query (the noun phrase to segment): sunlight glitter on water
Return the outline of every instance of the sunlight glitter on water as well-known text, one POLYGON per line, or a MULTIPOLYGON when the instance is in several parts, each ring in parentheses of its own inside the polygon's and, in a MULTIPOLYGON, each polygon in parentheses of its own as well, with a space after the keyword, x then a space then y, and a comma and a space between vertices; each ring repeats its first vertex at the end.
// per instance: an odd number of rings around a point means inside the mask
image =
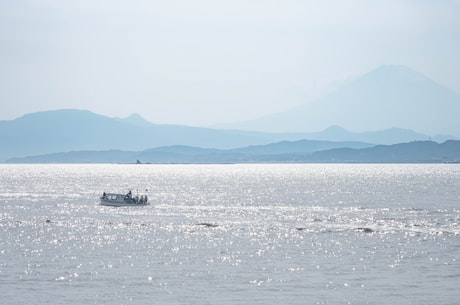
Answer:
POLYGON ((80 165, 22 166, 2 165, 0 192, 1 207, 0 214, 0 290, 7 305, 28 302, 80 304, 85 303, 150 304, 153 296, 159 304, 217 303, 304 304, 306 298, 317 304, 345 304, 430 303, 449 304, 459 296, 455 286, 460 274, 458 237, 460 233, 459 192, 460 171, 440 165, 368 165, 230 165, 178 166, 80 165), (113 208, 97 205, 101 191, 122 191, 149 188, 152 206, 140 208, 113 208))

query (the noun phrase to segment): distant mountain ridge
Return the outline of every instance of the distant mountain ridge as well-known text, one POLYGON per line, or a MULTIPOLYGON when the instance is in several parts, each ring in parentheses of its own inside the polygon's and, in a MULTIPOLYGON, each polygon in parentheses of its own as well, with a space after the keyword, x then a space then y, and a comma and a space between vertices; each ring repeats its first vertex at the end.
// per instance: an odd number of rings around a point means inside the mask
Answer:
POLYGON ((373 147, 360 149, 341 148, 318 152, 313 153, 310 159, 313 162, 336 162, 359 163, 460 163, 460 141, 450 140, 440 144, 432 141, 416 141, 408 143, 402 143, 390 145, 378 145, 373 147))
POLYGON ((449 140, 441 144, 430 141, 418 141, 389 145, 380 145, 374 146, 364 143, 340 143, 302 140, 293 142, 284 141, 267 145, 245 147, 237 149, 212 149, 184 146, 176 146, 160 147, 137 152, 130 152, 118 150, 100 151, 84 151, 70 152, 10 159, 7 163, 156 163, 264 163, 268 162, 287 163, 455 163, 460 162, 460 141, 449 140), (354 146, 359 148, 330 148, 344 146, 354 146), (325 150, 317 150, 322 146, 325 150))
POLYGON ((447 89, 412 69, 402 66, 382 66, 342 86, 336 91, 305 105, 280 113, 267 116, 251 122, 233 125, 227 125, 225 129, 206 128, 177 125, 159 125, 147 121, 137 114, 124 118, 111 118, 85 110, 65 109, 27 114, 17 119, 0 121, 0 162, 13 158, 68 151, 81 151, 110 150, 137 151, 162 146, 181 145, 208 148, 227 149, 285 141, 294 141, 304 139, 330 141, 351 141, 378 144, 388 144, 432 140, 439 142, 460 138, 460 126, 458 118, 460 111, 460 95, 447 89))
POLYGON ((360 132, 351 132, 339 126, 331 126, 320 132, 305 133, 305 137, 309 139, 315 139, 329 141, 344 141, 345 138, 349 141, 356 141, 379 144, 392 144, 416 141, 421 141, 432 140, 439 143, 452 139, 457 139, 456 137, 448 135, 437 135, 433 137, 420 133, 411 130, 393 127, 385 130, 360 132))
POLYGON ((60 163, 66 162, 73 163, 132 163, 136 160, 142 160, 147 162, 160 163, 187 163, 232 162, 256 159, 266 155, 308 154, 316 151, 343 147, 358 148, 372 147, 372 144, 357 142, 339 142, 308 140, 301 140, 297 141, 285 141, 263 145, 253 145, 245 147, 232 149, 226 149, 204 148, 181 145, 164 146, 138 151, 109 150, 97 151, 76 151, 64 152, 9 159, 7 163, 51 163, 55 162, 60 163))
POLYGON ((146 121, 136 114, 125 119, 111 118, 83 110, 65 109, 60 110, 40 112, 25 115, 17 119, 9 121, 0 121, 0 161, 8 158, 75 150, 108 150, 112 149, 133 150, 146 149, 152 147, 177 144, 208 147, 229 148, 253 144, 261 144, 270 143, 272 139, 269 134, 235 131, 218 130, 207 128, 192 127, 176 125, 157 125, 146 121))
POLYGON ((427 77, 405 66, 386 65, 378 68, 340 87, 336 90, 322 97, 298 107, 282 112, 270 115, 251 121, 232 124, 220 125, 221 128, 232 128, 248 130, 271 131, 275 128, 279 131, 290 132, 305 132, 315 130, 322 130, 330 126, 338 125, 349 130, 361 131, 370 130, 384 130, 395 127, 405 129, 415 130, 433 136, 440 134, 451 134, 460 138, 460 125, 457 120, 460 112, 460 94, 438 84, 427 77))
POLYGON ((223 130, 175 125, 159 125, 148 122, 138 115, 132 115, 126 118, 111 118, 83 110, 64 109, 60 110, 40 112, 25 115, 14 120, 0 121, 0 162, 13 158, 55 153, 69 151, 82 151, 113 150, 138 151, 160 146, 183 145, 207 148, 230 149, 252 145, 260 145, 283 141, 295 141, 303 139, 320 140, 339 142, 363 142, 377 144, 389 144, 419 140, 428 140, 428 136, 408 130, 395 129, 375 132, 359 133, 353 133, 336 126, 317 133, 274 133, 232 130, 223 130))

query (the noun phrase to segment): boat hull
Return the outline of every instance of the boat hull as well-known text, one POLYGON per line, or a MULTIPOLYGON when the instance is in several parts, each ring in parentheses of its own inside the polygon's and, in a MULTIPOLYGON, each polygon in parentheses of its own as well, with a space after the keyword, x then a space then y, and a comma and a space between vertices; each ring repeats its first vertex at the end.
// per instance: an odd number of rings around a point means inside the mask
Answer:
POLYGON ((101 200, 100 205, 107 206, 119 207, 126 206, 147 206, 151 204, 149 203, 140 203, 122 202, 117 202, 101 200))
POLYGON ((100 205, 109 206, 119 207, 124 206, 145 206, 150 205, 146 195, 145 197, 141 196, 141 198, 135 197, 131 197, 130 195, 116 194, 111 193, 107 194, 103 193, 105 194, 100 198, 100 205))

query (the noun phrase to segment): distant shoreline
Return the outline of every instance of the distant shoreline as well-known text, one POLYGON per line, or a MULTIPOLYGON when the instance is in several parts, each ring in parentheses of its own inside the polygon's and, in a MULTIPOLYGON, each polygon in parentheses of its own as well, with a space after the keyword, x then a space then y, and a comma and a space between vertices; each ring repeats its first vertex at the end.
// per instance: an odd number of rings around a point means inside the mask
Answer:
POLYGON ((236 162, 208 163, 204 162, 198 163, 187 162, 155 163, 121 163, 99 162, 68 162, 30 163, 20 163, 4 162, 0 162, 0 165, 265 165, 273 165, 278 164, 282 165, 284 164, 288 165, 303 164, 364 164, 362 165, 371 164, 402 164, 421 164, 419 165, 428 164, 444 164, 448 165, 453 164, 460 164, 460 161, 444 162, 438 162, 432 161, 426 162, 419 161, 415 162, 236 162))

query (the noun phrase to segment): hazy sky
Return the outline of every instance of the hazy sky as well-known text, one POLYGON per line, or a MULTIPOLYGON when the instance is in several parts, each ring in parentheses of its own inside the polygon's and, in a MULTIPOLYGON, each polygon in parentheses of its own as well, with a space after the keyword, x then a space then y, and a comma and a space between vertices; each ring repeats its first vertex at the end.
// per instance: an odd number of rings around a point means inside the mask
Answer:
POLYGON ((0 120, 13 119, 26 113, 44 110, 67 108, 87 109, 104 115, 123 117, 136 112, 152 122, 202 125, 251 119, 307 102, 338 83, 384 64, 406 65, 455 90, 460 93, 460 0, 343 0, 327 1, 285 0, 170 0, 166 1, 144 0, 83 0, 73 1, 51 0, 0 0, 0 120))

